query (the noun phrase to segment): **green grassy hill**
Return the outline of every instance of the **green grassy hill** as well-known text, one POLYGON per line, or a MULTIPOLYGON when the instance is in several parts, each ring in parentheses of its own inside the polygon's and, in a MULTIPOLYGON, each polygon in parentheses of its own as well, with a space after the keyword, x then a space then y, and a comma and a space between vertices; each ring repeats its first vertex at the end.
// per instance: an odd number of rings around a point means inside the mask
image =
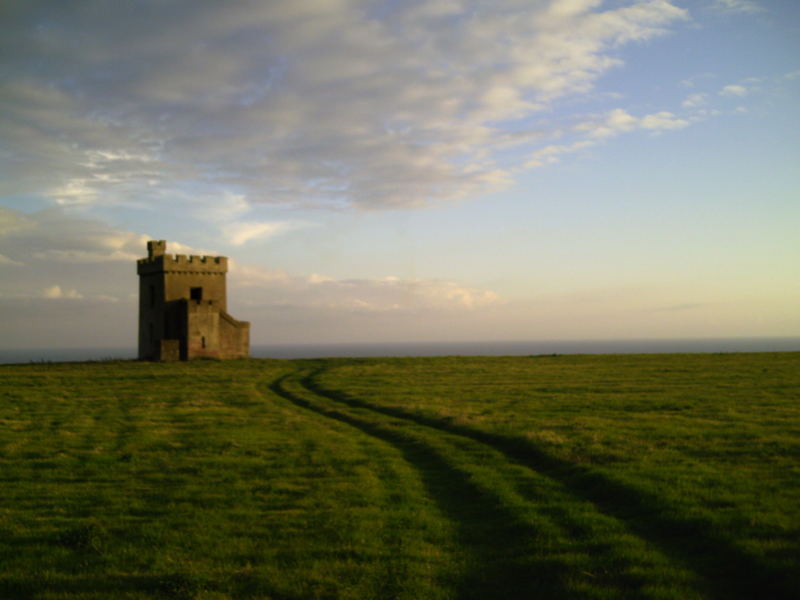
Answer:
POLYGON ((0 366, 0 598, 39 599, 172 598, 239 599, 373 598, 444 599, 469 598, 800 598, 800 353, 761 354, 440 358, 286 361, 258 360, 172 364, 121 362, 0 366))

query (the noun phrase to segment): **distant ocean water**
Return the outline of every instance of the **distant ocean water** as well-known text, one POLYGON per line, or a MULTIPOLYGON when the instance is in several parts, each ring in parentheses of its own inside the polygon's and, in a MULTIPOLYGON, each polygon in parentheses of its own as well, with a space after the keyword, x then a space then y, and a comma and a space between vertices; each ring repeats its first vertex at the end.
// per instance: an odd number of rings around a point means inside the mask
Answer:
MULTIPOLYGON (((768 337, 761 338, 676 339, 634 340, 578 340, 481 342, 362 343, 320 344, 286 344, 254 345, 251 349, 251 356, 261 358, 373 357, 380 356, 446 356, 451 355, 478 356, 568 354, 686 353, 800 351, 800 337, 768 337)), ((0 364, 16 363, 81 361, 136 358, 136 350, 132 348, 77 348, 73 349, 0 349, 0 364)))

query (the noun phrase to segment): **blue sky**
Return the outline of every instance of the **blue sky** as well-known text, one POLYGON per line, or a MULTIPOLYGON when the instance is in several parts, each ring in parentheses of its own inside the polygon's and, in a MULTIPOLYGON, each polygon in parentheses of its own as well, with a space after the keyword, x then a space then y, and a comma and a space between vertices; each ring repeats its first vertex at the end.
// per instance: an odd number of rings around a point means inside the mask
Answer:
POLYGON ((800 335, 799 163, 800 5, 792 1, 744 0, 665 1, 529 0, 402 2, 355 0, 311 0, 223 3, 179 2, 8 2, 3 10, 0 145, 0 346, 133 346, 137 285, 133 262, 149 239, 167 239, 173 252, 225 254, 233 259, 229 278, 231 313, 252 323, 253 343, 640 338, 800 335))

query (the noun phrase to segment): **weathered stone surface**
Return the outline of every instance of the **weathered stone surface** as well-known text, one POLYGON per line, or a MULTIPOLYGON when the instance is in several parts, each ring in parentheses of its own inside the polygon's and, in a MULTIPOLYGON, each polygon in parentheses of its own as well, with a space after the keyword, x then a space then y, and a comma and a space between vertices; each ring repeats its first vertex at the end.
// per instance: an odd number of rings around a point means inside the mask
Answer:
POLYGON ((166 253, 166 241, 148 241, 148 256, 137 261, 137 270, 140 280, 139 323, 139 358, 146 360, 186 360, 198 358, 240 358, 249 356, 249 323, 236 320, 226 312, 226 287, 227 257, 172 255, 166 253))

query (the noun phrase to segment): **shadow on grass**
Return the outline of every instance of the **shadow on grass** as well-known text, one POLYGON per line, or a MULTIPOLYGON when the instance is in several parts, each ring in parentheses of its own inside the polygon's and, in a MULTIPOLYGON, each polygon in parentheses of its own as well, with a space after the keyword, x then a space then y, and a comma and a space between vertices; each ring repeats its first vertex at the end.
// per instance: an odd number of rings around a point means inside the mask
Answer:
POLYGON ((287 595, 275 590, 265 581, 250 577, 246 574, 234 574, 222 581, 211 581, 204 577, 193 574, 181 573, 170 574, 112 575, 99 574, 70 577, 51 576, 44 580, 38 580, 33 577, 0 579, 0 598, 18 600, 33 600, 45 594, 72 595, 83 597, 113 598, 123 594, 137 593, 150 595, 150 597, 174 600, 191 600, 203 592, 219 592, 232 595, 236 598, 270 598, 276 600, 302 600, 301 598, 287 595))
POLYGON ((39 557, 41 572, 33 570, 0 576, 0 600, 32 600, 46 596, 93 598, 112 598, 140 593, 147 597, 177 600, 190 600, 205 592, 219 592, 237 598, 270 598, 276 600, 301 600, 303 597, 289 595, 273 586, 267 579, 250 569, 212 575, 193 572, 111 574, 106 572, 105 553, 112 540, 110 534, 102 525, 93 522, 65 529, 49 536, 7 536, 3 541, 0 561, 18 552, 28 550, 32 547, 56 546, 70 551, 69 565, 62 556, 56 564, 39 557))
POLYGON ((564 584, 570 572, 564 565, 554 560, 533 558, 531 548, 537 538, 537 533, 530 525, 519 520, 513 513, 499 505, 498 499, 471 482, 468 475, 452 467, 434 450, 400 429, 380 425, 347 413, 319 408, 307 400, 286 389, 283 384, 291 373, 271 383, 268 388, 274 393, 298 406, 352 426, 359 430, 394 446, 419 473, 426 489, 441 511, 456 525, 461 546, 471 555, 469 570, 457 586, 457 597, 461 599, 505 598, 509 600, 534 597, 553 598, 581 598, 574 589, 570 589, 564 584))
POLYGON ((670 513, 673 509, 656 496, 631 487, 585 467, 549 455, 530 443, 390 407, 377 406, 354 398, 344 393, 324 388, 318 381, 318 376, 327 369, 318 367, 302 378, 299 382, 313 393, 354 408, 365 409, 471 439, 489 446, 501 452, 512 462, 529 468, 558 482, 575 495, 594 504, 599 511, 625 523, 627 529, 657 547, 666 555, 682 563, 703 579, 705 592, 714 597, 728 599, 745 599, 762 598, 794 600, 800 597, 800 591, 787 573, 770 565, 764 564, 730 544, 714 530, 712 524, 702 519, 677 517, 670 513))

